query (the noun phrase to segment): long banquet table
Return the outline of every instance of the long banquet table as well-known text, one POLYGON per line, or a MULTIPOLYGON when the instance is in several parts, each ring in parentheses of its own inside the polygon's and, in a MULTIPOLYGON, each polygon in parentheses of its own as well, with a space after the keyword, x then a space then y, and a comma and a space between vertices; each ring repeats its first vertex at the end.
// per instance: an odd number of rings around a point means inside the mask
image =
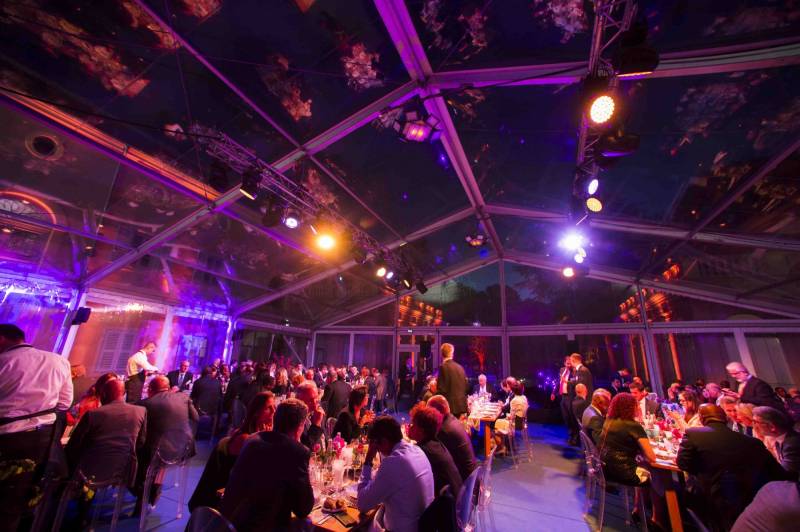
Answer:
POLYGON ((468 419, 474 423, 483 424, 484 428, 484 447, 485 456, 489 455, 491 451, 492 433, 491 428, 494 423, 500 416, 502 412, 503 404, 499 402, 474 402, 470 405, 471 409, 468 419))

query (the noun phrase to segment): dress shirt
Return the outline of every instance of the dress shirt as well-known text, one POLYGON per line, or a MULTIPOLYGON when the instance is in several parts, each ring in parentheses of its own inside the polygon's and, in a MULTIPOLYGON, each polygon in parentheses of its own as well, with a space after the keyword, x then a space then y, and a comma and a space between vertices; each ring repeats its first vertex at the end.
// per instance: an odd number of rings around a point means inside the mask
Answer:
MULTIPOLYGON (((28 344, 21 344, 0 353, 0 417, 15 417, 55 408, 66 410, 71 407, 73 396, 73 389, 69 360, 54 353, 37 349, 28 344)), ((14 433, 29 430, 41 425, 49 425, 55 422, 56 414, 48 414, 22 420, 0 426, 0 434, 14 433)))
POLYGON ((779 463, 783 463, 781 454, 782 455, 780 447, 782 446, 786 437, 786 433, 779 436, 765 436, 764 443, 767 448, 776 459, 779 463))
POLYGON ((478 390, 478 394, 483 395, 488 394, 487 386, 483 385, 485 386, 480 386, 478 390))
POLYGON ((569 368, 564 368, 561 373, 560 378, 560 382, 559 391, 561 395, 566 395, 568 391, 568 383, 570 376, 570 372, 569 368))
POLYGON ((177 383, 178 387, 180 387, 184 384, 185 376, 186 378, 186 374, 184 371, 183 373, 179 372, 178 375, 177 383))
POLYGON ((744 381, 739 383, 738 388, 738 393, 740 396, 743 392, 746 385, 750 379, 751 379, 752 375, 748 375, 747 379, 744 381))
POLYGON ((642 421, 644 421, 647 410, 646 406, 647 396, 644 396, 639 402, 639 411, 638 415, 637 420, 642 421))
POLYGON ((416 445, 401 441, 393 448, 391 453, 382 460, 374 479, 372 477, 372 464, 365 464, 358 486, 358 509, 365 512, 381 503, 385 504, 382 527, 393 532, 416 532, 421 515, 434 499, 434 483, 431 465, 423 451, 416 445))
POLYGON ((127 376, 131 377, 138 374, 143 369, 149 371, 158 371, 157 367, 149 363, 147 355, 143 350, 139 350, 130 357, 127 362, 127 376))

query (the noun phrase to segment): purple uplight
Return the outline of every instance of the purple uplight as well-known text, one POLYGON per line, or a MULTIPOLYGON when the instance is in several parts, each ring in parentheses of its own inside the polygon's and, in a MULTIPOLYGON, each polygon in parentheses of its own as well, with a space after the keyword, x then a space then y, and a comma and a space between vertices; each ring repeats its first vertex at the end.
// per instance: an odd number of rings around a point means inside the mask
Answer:
POLYGON ((409 196, 407 192, 403 192, 402 195, 402 200, 407 201, 409 198, 409 196))

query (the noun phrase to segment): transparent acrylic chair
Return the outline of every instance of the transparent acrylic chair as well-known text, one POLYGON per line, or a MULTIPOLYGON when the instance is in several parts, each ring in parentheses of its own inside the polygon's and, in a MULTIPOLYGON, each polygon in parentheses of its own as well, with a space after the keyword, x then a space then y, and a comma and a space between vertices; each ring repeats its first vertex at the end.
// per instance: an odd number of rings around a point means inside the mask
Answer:
POLYGON ((490 452, 490 453, 481 468, 482 472, 479 488, 479 492, 477 506, 477 523, 480 530, 497 530, 491 504, 492 500, 492 466, 496 448, 490 452))
POLYGON ((199 506, 193 511, 187 525, 187 532, 236 532, 232 524, 216 510, 212 508, 204 506, 199 506))
POLYGON ((84 496, 85 490, 94 492, 91 510, 92 514, 89 530, 96 530, 101 508, 109 494, 113 492, 113 511, 109 528, 110 532, 116 529, 124 497, 130 477, 130 463, 120 471, 103 480, 97 480, 86 476, 80 471, 76 471, 72 478, 66 482, 58 504, 52 528, 53 532, 61 531, 68 503, 73 499, 84 496))
POLYGON ((185 505, 185 498, 187 485, 188 463, 193 453, 195 442, 182 431, 169 431, 162 436, 159 444, 154 452, 146 473, 142 494, 143 499, 139 527, 140 532, 144 532, 148 516, 151 510, 155 508, 155 504, 150 504, 151 495, 156 484, 163 484, 167 471, 171 469, 176 470, 176 479, 174 485, 178 490, 176 519, 182 518, 185 505))
POLYGON ((472 532, 476 530, 477 512, 477 506, 479 499, 475 494, 476 486, 478 486, 483 475, 483 466, 479 466, 473 471, 463 484, 456 502, 456 513, 457 523, 460 531, 465 532, 472 532))

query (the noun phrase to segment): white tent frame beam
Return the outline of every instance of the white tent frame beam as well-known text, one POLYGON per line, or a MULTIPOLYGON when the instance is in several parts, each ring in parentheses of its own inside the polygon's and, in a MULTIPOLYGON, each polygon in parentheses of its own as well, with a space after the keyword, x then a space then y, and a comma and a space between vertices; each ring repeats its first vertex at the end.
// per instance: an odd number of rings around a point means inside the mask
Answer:
MULTIPOLYGON (((800 240, 777 238, 762 235, 730 233, 707 231, 692 233, 691 229, 634 220, 619 219, 596 215, 587 220, 590 227, 602 230, 633 234, 637 234, 674 239, 683 239, 688 237, 693 241, 723 245, 800 252, 800 240)), ((559 212, 521 207, 511 205, 489 204, 486 210, 491 214, 508 216, 553 223, 566 223, 568 219, 567 215, 559 212)))
MULTIPOLYGON (((681 296, 752 310, 774 314, 796 319, 800 318, 800 309, 796 306, 785 305, 768 301, 740 298, 735 293, 726 291, 721 288, 688 281, 665 281, 649 277, 638 279, 638 283, 641 287, 655 289, 681 296)), ((549 258, 534 254, 519 252, 508 252, 504 260, 522 265, 556 272, 560 272, 564 265, 549 258)), ((594 266, 589 268, 588 277, 594 279, 626 285, 637 285, 637 279, 636 272, 611 268, 594 266)))

